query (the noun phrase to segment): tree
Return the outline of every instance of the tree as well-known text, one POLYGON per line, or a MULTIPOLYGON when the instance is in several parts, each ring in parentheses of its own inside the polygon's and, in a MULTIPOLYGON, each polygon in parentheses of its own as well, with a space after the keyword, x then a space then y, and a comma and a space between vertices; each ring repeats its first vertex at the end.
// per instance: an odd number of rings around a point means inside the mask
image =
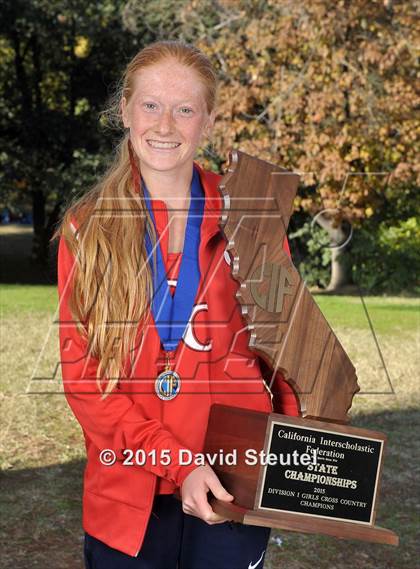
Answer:
MULTIPOLYGON (((416 22, 414 4, 409 2, 374 2, 367 0, 331 2, 324 0, 298 3, 286 1, 262 3, 255 1, 232 3, 231 18, 238 15, 229 25, 237 29, 228 35, 225 28, 206 48, 220 64, 224 79, 222 117, 216 137, 220 149, 235 145, 269 160, 303 172, 303 187, 296 205, 313 214, 323 209, 333 210, 334 216, 324 216, 323 223, 332 239, 342 240, 345 234, 343 223, 348 219, 354 226, 374 215, 380 220, 390 208, 388 203, 405 201, 406 214, 410 217, 417 206, 415 189, 418 184, 415 155, 416 128, 415 117, 415 40, 416 22)), ((337 289, 347 281, 339 260, 344 249, 334 249, 332 261, 332 278, 328 289, 337 289)))
MULTIPOLYGON (((219 114, 212 145, 203 150, 202 159, 207 167, 220 169, 229 148, 235 147, 303 174, 295 210, 320 220, 333 242, 345 239, 347 226, 395 224, 419 214, 416 192, 419 173, 415 158, 418 129, 415 121, 416 35, 418 28, 414 1, 368 0, 301 0, 151 0, 147 2, 106 0, 93 4, 83 0, 49 2, 42 0, 3 2, 0 47, 3 58, 0 129, 4 138, 2 188, 32 194, 36 233, 42 235, 51 224, 43 218, 46 207, 51 217, 61 198, 75 187, 85 188, 108 154, 112 142, 98 130, 98 113, 106 99, 107 89, 120 77, 122 66, 140 47, 157 39, 183 39, 200 47, 212 59, 220 79, 219 114)), ((330 289, 337 289, 349 279, 341 261, 346 247, 333 250, 330 289)))
MULTIPOLYGON (((342 242, 348 234, 346 227, 349 223, 357 228, 364 220, 380 222, 385 218, 390 222, 410 217, 419 210, 415 192, 419 175, 415 157, 415 143, 418 139, 415 118, 416 93, 415 89, 416 69, 415 35, 418 27, 414 2, 402 2, 359 0, 305 0, 299 3, 288 0, 241 0, 220 2, 201 0, 180 3, 175 26, 178 37, 194 42, 212 58, 221 79, 219 115, 214 137, 214 154, 208 158, 208 164, 219 165, 226 157, 226 149, 235 147, 302 173, 302 186, 295 206, 311 215, 327 210, 317 217, 328 232, 332 242, 342 242)), ((348 277, 340 260, 346 248, 335 248, 332 253, 332 277, 328 288, 336 290, 346 282, 348 277)), ((144 21, 145 9, 132 2, 131 20, 144 21)), ((170 26, 168 22, 157 30, 163 36, 169 33, 170 26)))
POLYGON ((115 81, 132 50, 137 49, 137 40, 123 31, 120 13, 124 3, 109 0, 93 3, 85 1, 10 0, 1 2, 2 20, 0 31, 0 46, 3 63, 1 70, 1 110, 0 129, 2 140, 1 162, 2 166, 1 185, 3 199, 20 193, 20 201, 30 201, 33 213, 34 235, 33 257, 40 261, 45 261, 49 239, 65 200, 71 193, 88 187, 109 153, 110 141, 105 138, 98 127, 98 115, 108 95, 107 88, 115 81))

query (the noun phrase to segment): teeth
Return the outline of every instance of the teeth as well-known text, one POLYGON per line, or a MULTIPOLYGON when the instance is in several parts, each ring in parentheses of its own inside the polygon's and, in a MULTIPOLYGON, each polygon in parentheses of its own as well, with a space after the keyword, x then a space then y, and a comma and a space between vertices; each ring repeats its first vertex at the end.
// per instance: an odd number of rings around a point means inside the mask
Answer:
POLYGON ((174 148, 178 147, 181 143, 165 142, 159 142, 151 140, 147 140, 148 144, 155 148, 159 148, 163 149, 174 148))

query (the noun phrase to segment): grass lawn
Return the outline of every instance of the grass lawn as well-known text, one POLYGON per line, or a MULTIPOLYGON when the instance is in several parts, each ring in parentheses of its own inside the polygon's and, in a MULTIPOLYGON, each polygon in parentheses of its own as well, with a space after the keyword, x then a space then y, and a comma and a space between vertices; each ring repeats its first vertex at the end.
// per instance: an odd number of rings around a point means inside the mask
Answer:
MULTIPOLYGON (((18 568, 82 569, 81 493, 84 464, 84 446, 81 430, 60 391, 61 383, 56 319, 57 297, 55 286, 0 285, 1 328, 1 409, 2 425, 0 449, 2 519, 0 529, 0 545, 4 567, 18 568)), ((354 399, 352 410, 352 424, 385 432, 389 438, 385 461, 377 524, 397 531, 401 541, 400 548, 310 535, 303 535, 274 529, 265 567, 295 569, 385 569, 418 567, 416 532, 419 516, 418 462, 419 394, 418 378, 419 302, 416 298, 366 297, 363 302, 357 297, 316 295, 315 298, 356 367, 361 391, 354 399)))

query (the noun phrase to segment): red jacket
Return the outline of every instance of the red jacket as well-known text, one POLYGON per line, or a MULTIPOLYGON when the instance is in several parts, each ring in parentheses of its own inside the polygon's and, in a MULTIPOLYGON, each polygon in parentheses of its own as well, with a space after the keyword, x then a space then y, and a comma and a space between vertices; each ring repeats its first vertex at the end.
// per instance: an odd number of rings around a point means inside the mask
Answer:
MULTIPOLYGON (((201 279, 188 329, 176 352, 172 367, 181 375, 181 391, 173 400, 163 401, 155 394, 154 383, 163 361, 159 338, 153 321, 140 335, 141 340, 130 360, 130 377, 105 399, 101 401, 94 377, 98 361, 87 353, 86 344, 78 333, 68 307, 74 259, 62 236, 59 243, 58 262, 58 288, 60 303, 60 353, 65 396, 83 431, 87 455, 87 463, 84 475, 83 508, 83 527, 85 531, 114 548, 132 556, 140 550, 147 526, 155 493, 172 493, 198 465, 179 465, 179 449, 202 452, 210 407, 214 402, 269 412, 275 411, 291 415, 299 415, 295 398, 288 384, 277 373, 273 401, 262 376, 259 360, 248 346, 249 336, 235 294, 239 284, 231 275, 225 240, 218 225, 222 203, 217 187, 222 176, 203 170, 196 162, 206 198, 201 230, 199 257, 201 279), (151 457, 145 465, 123 465, 122 449, 143 449, 151 457), (111 466, 101 465, 99 454, 104 448, 115 451, 117 461, 111 466), (158 461, 163 449, 168 449, 170 460, 158 461)), ((152 203, 163 255, 170 276, 175 277, 179 266, 169 268, 169 261, 178 259, 176 255, 168 256, 168 231, 164 232, 168 217, 164 201, 153 199, 152 203)), ((290 254, 286 240, 284 248, 290 254)))

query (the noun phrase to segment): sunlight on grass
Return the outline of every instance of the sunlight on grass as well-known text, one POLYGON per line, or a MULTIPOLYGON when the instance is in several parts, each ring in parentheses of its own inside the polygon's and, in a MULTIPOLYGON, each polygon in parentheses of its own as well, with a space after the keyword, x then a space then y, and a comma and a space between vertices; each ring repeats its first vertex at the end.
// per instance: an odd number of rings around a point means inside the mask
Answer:
MULTIPOLYGON (((73 416, 63 394, 59 361, 57 324, 54 320, 57 308, 57 292, 54 286, 1 285, 0 300, 2 315, 2 353, 0 370, 2 431, 0 446, 1 465, 7 482, 7 491, 3 491, 2 508, 5 514, 1 531, 3 536, 27 547, 25 540, 41 540, 47 530, 50 536, 52 549, 59 547, 64 533, 73 544, 78 544, 82 538, 81 513, 81 496, 85 451, 81 428, 73 416)), ((418 439, 414 434, 418 424, 419 392, 418 377, 419 299, 405 298, 366 297, 365 302, 374 331, 374 336, 360 298, 316 295, 315 299, 355 366, 362 392, 355 396, 351 412, 354 425, 385 432, 388 437, 378 523, 399 533, 401 537, 400 548, 296 534, 274 529, 271 535, 281 534, 282 546, 270 545, 265 566, 269 569, 303 569, 313 567, 345 569, 380 569, 403 566, 408 568, 415 557, 415 525, 416 501, 412 490, 416 474, 412 459, 418 450, 418 439)))

